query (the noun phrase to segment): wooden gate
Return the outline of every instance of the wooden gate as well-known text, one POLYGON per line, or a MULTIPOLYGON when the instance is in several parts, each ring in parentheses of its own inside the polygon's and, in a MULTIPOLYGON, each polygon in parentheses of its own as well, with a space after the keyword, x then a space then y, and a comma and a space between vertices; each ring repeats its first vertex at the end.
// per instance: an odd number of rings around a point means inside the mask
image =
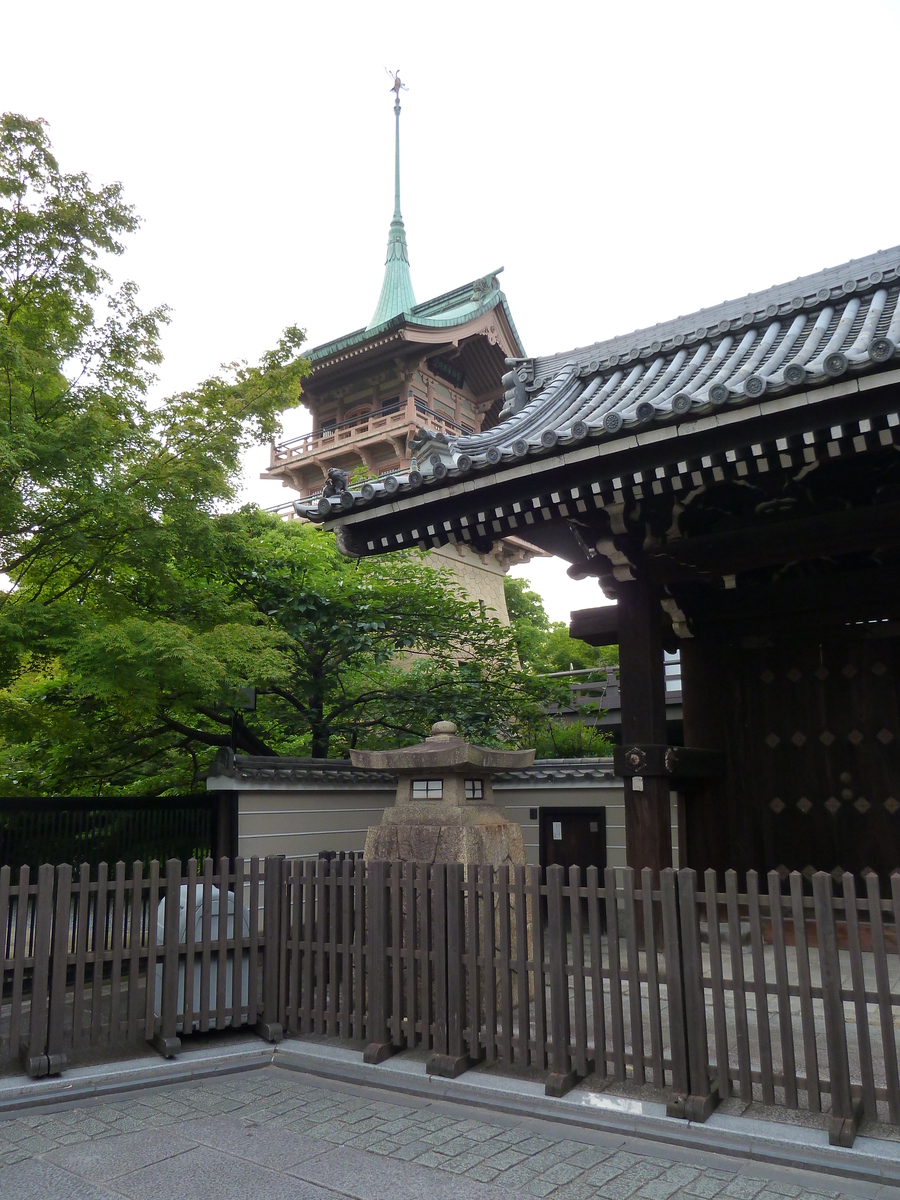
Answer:
POLYGON ((897 681, 900 676, 900 641, 894 627, 881 622, 850 626, 840 634, 786 641, 740 652, 737 740, 732 770, 757 818, 757 865, 785 876, 794 869, 810 880, 815 871, 825 870, 839 878, 844 870, 863 876, 874 870, 886 888, 891 871, 900 867, 900 724, 897 681))

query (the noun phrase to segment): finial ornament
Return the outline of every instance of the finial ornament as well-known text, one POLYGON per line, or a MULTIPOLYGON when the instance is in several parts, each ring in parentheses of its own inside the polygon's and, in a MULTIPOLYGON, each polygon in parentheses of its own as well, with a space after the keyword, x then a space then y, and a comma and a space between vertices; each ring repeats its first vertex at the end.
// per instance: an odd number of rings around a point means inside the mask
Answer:
POLYGON ((399 315, 410 311, 416 304, 410 273, 405 231, 400 207, 400 91, 409 89, 401 81, 399 72, 385 68, 393 82, 390 90, 394 93, 395 137, 394 208, 390 228, 382 289, 375 313, 367 328, 372 329, 399 315))
POLYGON ((393 71, 389 68, 385 68, 387 73, 393 78, 393 84, 390 90, 394 92, 395 96, 395 105, 399 106, 400 94, 400 90, 408 90, 407 85, 403 84, 400 78, 399 70, 393 71))

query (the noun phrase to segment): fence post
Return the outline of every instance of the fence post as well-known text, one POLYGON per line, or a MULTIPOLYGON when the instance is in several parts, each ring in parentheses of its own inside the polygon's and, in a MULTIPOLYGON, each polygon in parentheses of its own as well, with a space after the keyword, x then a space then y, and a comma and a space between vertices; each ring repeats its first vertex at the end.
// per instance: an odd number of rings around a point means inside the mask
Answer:
POLYGON ((68 864, 62 864, 57 868, 56 907, 52 942, 51 963, 49 1021, 47 1041, 48 1075, 60 1074, 66 1068, 66 1056, 63 1051, 64 1033, 64 1017, 66 1005, 66 979, 69 945, 69 918, 72 889, 72 867, 68 864))
MULTIPOLYGON (((462 863, 451 863, 446 866, 446 937, 447 1054, 432 1053, 426 1063, 426 1073, 455 1079, 473 1064, 463 1045, 463 1029, 466 1006, 466 993, 464 973, 464 949, 465 923, 463 907, 462 874, 462 863)), ((474 887, 474 867, 470 867, 474 887)))
MULTIPOLYGON (((33 919, 32 986, 28 1044, 20 1047, 20 1062, 32 1079, 49 1074, 49 1062, 46 1051, 48 1023, 51 932, 53 913, 54 867, 48 864, 39 866, 33 919)), ((27 892, 20 888, 19 905, 27 910, 27 892)))
POLYGON ((853 1145, 862 1114, 862 1102, 852 1103, 850 1087, 850 1072, 842 991, 840 964, 835 921, 832 876, 824 872, 816 872, 812 879, 817 931, 817 938, 824 1013, 827 1052, 831 1089, 832 1113, 829 1125, 829 1144, 848 1147, 853 1145))
POLYGON ((710 1084, 709 1069, 709 1055, 697 895, 697 875, 694 869, 683 869, 678 872, 682 970, 689 1079, 689 1092, 685 1104, 685 1118, 697 1122, 706 1121, 718 1102, 718 1083, 710 1084))
POLYGON ((688 1119, 689 1074, 682 966, 682 949, 679 934, 678 903, 675 870, 665 867, 660 873, 660 889, 663 931, 664 955, 666 967, 666 989, 672 1059, 672 1093, 667 1104, 667 1116, 688 1119))
MULTIPOLYGON (((180 859, 169 859, 166 864, 164 935, 162 973, 160 1030, 152 1040, 153 1047, 165 1057, 175 1057, 181 1049, 181 1042, 177 1035, 179 958, 179 942, 181 863, 180 859)), ((149 918, 151 922, 158 922, 157 913, 151 912, 149 918)))
POLYGON ((281 920, 282 856, 267 856, 265 860, 264 875, 264 940, 262 1014, 256 1025, 256 1032, 267 1041, 277 1043, 283 1038, 283 1027, 279 1020, 279 968, 281 956, 281 920))
POLYGON ((368 997, 366 1028, 367 1045, 364 1052, 364 1062, 377 1065, 395 1053, 388 1024, 388 954, 387 863, 379 861, 367 863, 366 894, 366 940, 365 973, 368 997))
POLYGON ((576 1074, 572 1068, 570 1049, 569 978, 567 970, 567 950, 562 891, 564 875, 563 867, 557 864, 547 867, 548 935, 550 963, 551 1023, 550 1072, 545 1084, 545 1094, 557 1097, 564 1095, 576 1084, 576 1074))

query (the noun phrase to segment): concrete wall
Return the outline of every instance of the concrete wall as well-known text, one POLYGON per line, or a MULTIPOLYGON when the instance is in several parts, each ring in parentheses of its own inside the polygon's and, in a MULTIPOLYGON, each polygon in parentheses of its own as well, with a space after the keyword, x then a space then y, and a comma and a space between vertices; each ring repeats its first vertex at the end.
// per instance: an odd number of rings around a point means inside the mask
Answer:
MULTIPOLYGON (((238 791, 238 853, 245 858, 281 853, 288 858, 315 859, 321 851, 363 851, 368 826, 380 823, 383 808, 394 801, 395 783, 365 773, 358 781, 348 763, 329 780, 329 772, 303 767, 303 760, 252 760, 267 767, 247 771, 239 755, 233 772, 209 778, 208 787, 238 791)), ((606 809, 607 865, 618 867, 625 866, 624 805, 622 781, 613 775, 611 760, 545 760, 528 769, 495 776, 495 796, 510 818, 522 825, 528 862, 539 863, 539 820, 531 818, 531 810, 580 807, 606 809)), ((672 822, 674 861, 677 866, 677 819, 673 801, 672 822)))

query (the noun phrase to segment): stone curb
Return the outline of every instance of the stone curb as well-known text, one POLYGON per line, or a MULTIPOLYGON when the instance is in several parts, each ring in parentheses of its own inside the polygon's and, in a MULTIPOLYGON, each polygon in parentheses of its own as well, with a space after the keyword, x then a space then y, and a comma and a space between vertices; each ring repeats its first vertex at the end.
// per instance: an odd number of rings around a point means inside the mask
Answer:
POLYGON ((478 1106, 484 1109, 588 1129, 775 1166, 812 1171, 870 1183, 900 1186, 900 1144, 860 1137, 852 1149, 829 1146, 826 1131, 747 1118, 714 1114, 704 1125, 666 1117, 664 1105, 593 1094, 576 1089, 560 1099, 545 1097, 543 1084, 469 1071, 453 1080, 425 1074, 425 1063, 398 1055, 374 1067, 362 1062, 362 1053, 330 1045, 292 1040, 277 1047, 275 1066, 329 1079, 427 1098, 478 1106))
POLYGON ((120 1063, 70 1069, 63 1075, 32 1080, 19 1077, 0 1080, 0 1117, 26 1109, 63 1104, 148 1086, 163 1086, 200 1078, 263 1068, 272 1065, 274 1046, 254 1040, 251 1044, 231 1048, 188 1052, 174 1059, 141 1058, 120 1063))
POLYGON ((318 1078, 418 1097, 473 1106, 486 1110, 619 1135, 653 1143, 723 1155, 751 1162, 828 1174, 847 1179, 890 1186, 900 1186, 900 1144, 861 1137, 851 1149, 829 1146, 825 1131, 715 1113, 704 1125, 667 1118, 664 1105, 586 1092, 577 1088, 560 1099, 546 1097, 542 1083, 469 1071, 453 1080, 425 1074, 425 1062, 400 1054, 376 1066, 363 1063, 363 1053, 327 1044, 291 1039, 275 1046, 252 1039, 232 1047, 187 1051, 175 1059, 143 1058, 122 1063, 70 1069, 65 1076, 35 1080, 0 1079, 0 1117, 39 1107, 53 1107, 150 1086, 160 1086, 274 1066, 318 1078))

